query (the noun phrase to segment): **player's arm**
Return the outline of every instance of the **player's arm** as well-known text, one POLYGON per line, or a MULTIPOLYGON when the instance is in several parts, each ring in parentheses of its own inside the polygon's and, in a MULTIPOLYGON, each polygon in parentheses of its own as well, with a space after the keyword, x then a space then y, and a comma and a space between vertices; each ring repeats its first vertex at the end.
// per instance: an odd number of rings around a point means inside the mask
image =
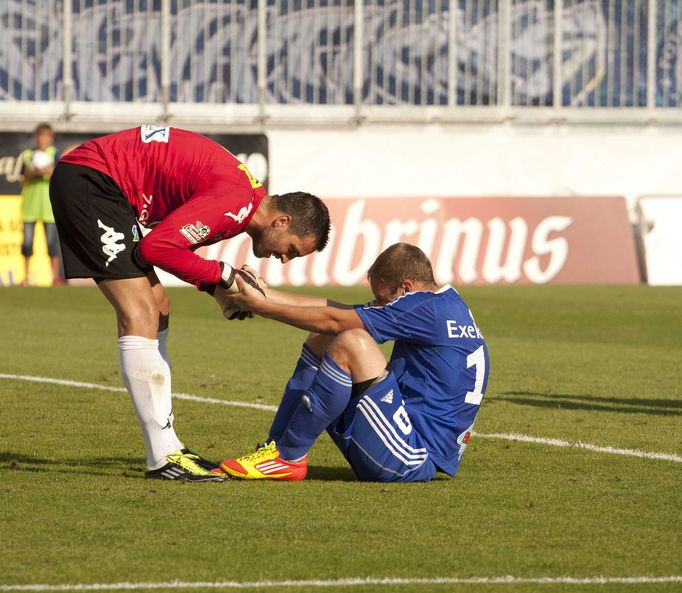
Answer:
POLYGON ((222 281, 231 270, 226 268, 222 262, 204 259, 192 251, 205 242, 209 241, 218 234, 225 236, 241 232, 235 221, 224 215, 224 209, 214 196, 207 195, 195 197, 170 214, 162 221, 137 245, 136 256, 139 262, 144 265, 153 265, 173 274, 181 279, 198 287, 207 286, 214 286, 222 281), (230 225, 236 227, 231 230, 230 225))
POLYGON ((323 306, 337 306, 344 307, 341 303, 322 297, 297 294, 276 290, 268 286, 263 278, 259 277, 257 271, 248 265, 243 265, 241 269, 245 271, 256 279, 258 285, 263 291, 268 299, 278 304, 304 307, 323 306))
MULTIPOLYGON (((290 300, 284 298, 282 302, 272 298, 263 298, 262 294, 246 284, 241 278, 237 278, 237 284, 241 291, 229 298, 243 310, 249 310, 263 317, 276 320, 310 332, 335 335, 349 329, 364 328, 364 324, 352 306, 333 302, 319 297, 308 297, 304 299, 294 298, 290 300), (302 305, 297 303, 308 303, 302 305)), ((288 294, 278 291, 272 291, 281 295, 288 294)), ((291 295, 297 297, 304 295, 291 295)))
POLYGON ((265 293, 267 298, 274 303, 282 305, 301 307, 322 307, 326 306, 345 307, 345 305, 323 297, 307 295, 297 294, 266 288, 265 293))

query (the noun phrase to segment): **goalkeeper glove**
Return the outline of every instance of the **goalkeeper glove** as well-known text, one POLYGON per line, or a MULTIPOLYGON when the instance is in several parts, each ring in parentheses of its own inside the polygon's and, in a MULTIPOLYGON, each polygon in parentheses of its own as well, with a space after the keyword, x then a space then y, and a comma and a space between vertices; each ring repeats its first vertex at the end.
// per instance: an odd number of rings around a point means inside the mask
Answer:
POLYGON ((265 296, 264 287, 267 287, 264 282, 251 271, 252 269, 245 266, 240 269, 236 269, 224 262, 221 262, 222 269, 221 274, 221 280, 219 284, 226 290, 228 294, 234 294, 240 291, 235 280, 238 274, 248 284, 260 292, 265 296), (263 287, 261 287, 261 282, 263 282, 263 287))
MULTIPOLYGON (((249 311, 243 311, 229 301, 229 296, 235 294, 239 291, 236 280, 237 275, 241 276, 243 280, 251 286, 258 290, 265 296, 264 290, 260 285, 259 279, 250 269, 236 269, 228 264, 221 262, 221 280, 218 284, 214 286, 212 294, 216 300, 225 318, 231 320, 237 319, 242 320, 246 318, 253 318, 254 314, 249 311)), ((266 286, 264 282, 262 286, 266 286)))

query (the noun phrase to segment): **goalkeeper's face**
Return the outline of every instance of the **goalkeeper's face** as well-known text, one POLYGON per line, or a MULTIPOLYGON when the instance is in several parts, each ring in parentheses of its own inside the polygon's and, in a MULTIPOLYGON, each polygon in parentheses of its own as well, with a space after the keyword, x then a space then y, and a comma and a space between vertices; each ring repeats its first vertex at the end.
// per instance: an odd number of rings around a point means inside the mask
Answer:
POLYGON ((315 249, 315 237, 300 237, 289 232, 288 227, 284 226, 268 226, 252 238, 253 242, 253 252, 255 256, 261 258, 274 257, 285 263, 297 257, 301 257, 311 254, 315 249))

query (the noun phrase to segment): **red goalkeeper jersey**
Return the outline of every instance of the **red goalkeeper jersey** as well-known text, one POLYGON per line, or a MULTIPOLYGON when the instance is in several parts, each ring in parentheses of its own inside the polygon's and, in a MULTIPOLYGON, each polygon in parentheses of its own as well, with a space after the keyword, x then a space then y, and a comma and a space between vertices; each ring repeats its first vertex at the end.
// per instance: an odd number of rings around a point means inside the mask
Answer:
POLYGON ((96 169, 114 180, 132 206, 141 225, 154 228, 138 245, 136 256, 141 263, 157 266, 192 284, 217 283, 220 279, 220 262, 204 259, 194 254, 195 248, 243 233, 266 192, 265 188, 234 155, 213 140, 199 134, 181 129, 146 125, 90 140, 62 157, 61 161, 96 169))

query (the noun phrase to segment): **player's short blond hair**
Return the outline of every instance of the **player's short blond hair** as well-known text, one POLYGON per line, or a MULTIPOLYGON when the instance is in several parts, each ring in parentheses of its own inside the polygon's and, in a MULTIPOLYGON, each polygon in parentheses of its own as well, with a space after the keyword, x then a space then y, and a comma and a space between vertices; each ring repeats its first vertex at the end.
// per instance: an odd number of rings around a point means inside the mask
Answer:
POLYGON ((431 262, 420 248, 406 243, 397 243, 390 246, 379 255, 368 271, 368 278, 381 283, 391 292, 395 292, 403 281, 407 279, 424 284, 435 284, 431 262))

